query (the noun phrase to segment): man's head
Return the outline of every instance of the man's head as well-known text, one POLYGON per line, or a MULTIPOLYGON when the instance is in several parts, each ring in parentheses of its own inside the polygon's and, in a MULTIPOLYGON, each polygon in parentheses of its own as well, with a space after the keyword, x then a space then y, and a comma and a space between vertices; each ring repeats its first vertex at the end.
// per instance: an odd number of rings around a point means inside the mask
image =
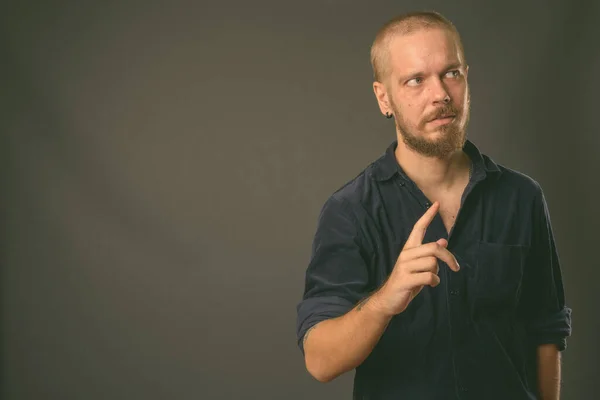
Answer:
POLYGON ((459 34, 453 24, 438 13, 432 12, 417 12, 403 15, 393 19, 382 27, 378 33, 371 49, 371 59, 374 75, 373 88, 382 113, 394 115, 398 133, 409 148, 426 156, 442 158, 446 157, 464 145, 470 110, 469 106, 470 100, 467 79, 468 68, 459 34))

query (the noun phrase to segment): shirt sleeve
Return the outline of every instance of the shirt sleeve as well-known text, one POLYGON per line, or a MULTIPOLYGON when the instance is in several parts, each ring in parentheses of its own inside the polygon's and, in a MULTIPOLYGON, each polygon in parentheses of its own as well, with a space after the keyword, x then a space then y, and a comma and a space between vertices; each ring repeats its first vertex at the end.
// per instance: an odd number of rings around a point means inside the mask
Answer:
POLYGON ((522 299, 529 338, 534 345, 551 344, 556 344, 559 350, 563 351, 566 347, 566 338, 571 335, 571 309, 565 305, 565 296, 560 263, 556 247, 547 204, 542 190, 538 185, 538 192, 533 209, 533 222, 531 246, 525 272, 522 295, 522 299))
POLYGON ((324 205, 318 219, 317 229, 313 241, 311 256, 306 273, 303 299, 297 306, 297 319, 296 330, 299 349, 304 353, 303 340, 305 332, 317 323, 324 320, 341 316, 351 310, 357 302, 368 294, 369 288, 369 261, 373 252, 366 249, 360 236, 361 230, 355 214, 347 202, 330 197, 324 205))

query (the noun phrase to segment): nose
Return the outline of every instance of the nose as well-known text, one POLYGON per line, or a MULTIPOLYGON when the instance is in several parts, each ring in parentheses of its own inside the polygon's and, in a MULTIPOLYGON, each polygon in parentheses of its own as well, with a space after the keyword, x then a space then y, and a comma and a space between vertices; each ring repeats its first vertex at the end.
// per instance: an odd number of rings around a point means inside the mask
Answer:
POLYGON ((443 82, 439 79, 433 79, 430 88, 434 104, 447 104, 451 101, 448 91, 445 86, 443 82))

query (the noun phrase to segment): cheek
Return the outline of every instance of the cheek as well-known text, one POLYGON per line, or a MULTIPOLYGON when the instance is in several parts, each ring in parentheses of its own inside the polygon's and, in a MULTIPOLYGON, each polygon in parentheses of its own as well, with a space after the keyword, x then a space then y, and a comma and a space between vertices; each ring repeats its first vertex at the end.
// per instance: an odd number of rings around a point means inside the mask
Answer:
POLYGON ((462 105, 465 101, 467 93, 466 88, 462 85, 456 85, 452 90, 452 98, 456 100, 455 101, 457 104, 462 105))

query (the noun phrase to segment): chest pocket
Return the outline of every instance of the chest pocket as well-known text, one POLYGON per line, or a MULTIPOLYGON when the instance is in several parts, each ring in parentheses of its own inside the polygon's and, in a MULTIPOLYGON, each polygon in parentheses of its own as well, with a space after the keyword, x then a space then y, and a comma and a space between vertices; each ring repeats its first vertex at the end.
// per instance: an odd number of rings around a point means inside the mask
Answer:
POLYGON ((510 245, 486 242, 479 242, 476 253, 473 294, 474 293, 473 305, 476 312, 482 312, 486 314, 513 311, 518 304, 520 295, 526 256, 530 247, 521 245, 510 245))

